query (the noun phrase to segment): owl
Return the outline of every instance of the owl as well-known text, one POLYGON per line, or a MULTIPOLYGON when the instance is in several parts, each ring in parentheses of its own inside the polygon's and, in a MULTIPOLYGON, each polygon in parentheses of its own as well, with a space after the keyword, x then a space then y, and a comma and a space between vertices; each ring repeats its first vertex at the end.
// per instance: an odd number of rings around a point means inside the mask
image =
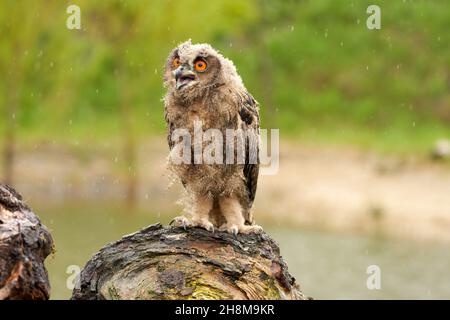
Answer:
MULTIPOLYGON (((169 168, 178 177, 185 189, 187 200, 184 202, 190 217, 182 216, 175 218, 172 223, 182 227, 198 226, 213 232, 215 230, 226 231, 234 234, 243 233, 261 232, 262 228, 254 223, 251 210, 255 197, 259 171, 259 155, 256 161, 250 161, 250 141, 256 146, 256 155, 259 150, 259 105, 246 89, 232 61, 226 58, 208 44, 192 44, 190 40, 181 44, 172 51, 167 60, 164 73, 164 85, 167 90, 164 100, 169 149, 171 153, 179 152, 174 133, 180 130, 195 135, 200 127, 200 133, 206 134, 211 128, 224 134, 222 140, 215 141, 219 151, 230 152, 231 156, 220 163, 203 163, 195 160, 195 146, 205 147, 205 141, 195 142, 196 138, 188 140, 187 145, 192 153, 188 163, 173 163, 169 155, 169 168), (253 135, 243 136, 247 143, 240 144, 244 149, 245 161, 238 161, 238 147, 229 149, 225 137, 228 132, 253 132, 253 135)), ((242 141, 242 135, 233 135, 234 142, 242 141)))

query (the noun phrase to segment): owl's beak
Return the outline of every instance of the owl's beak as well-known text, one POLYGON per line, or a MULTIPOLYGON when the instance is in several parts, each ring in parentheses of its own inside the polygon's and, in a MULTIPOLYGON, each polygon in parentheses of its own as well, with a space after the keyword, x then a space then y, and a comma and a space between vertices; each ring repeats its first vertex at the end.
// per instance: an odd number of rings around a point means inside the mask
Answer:
POLYGON ((187 69, 183 66, 182 66, 175 70, 176 88, 178 90, 182 88, 188 84, 196 79, 195 73, 187 69))

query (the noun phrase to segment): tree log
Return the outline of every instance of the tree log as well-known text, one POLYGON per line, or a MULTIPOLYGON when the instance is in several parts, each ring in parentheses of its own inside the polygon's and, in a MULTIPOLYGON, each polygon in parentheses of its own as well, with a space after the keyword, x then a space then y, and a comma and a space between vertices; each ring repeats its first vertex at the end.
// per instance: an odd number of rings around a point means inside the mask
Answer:
POLYGON ((39 219, 24 203, 21 197, 15 190, 8 186, 0 184, 0 300, 6 299, 10 300, 23 299, 43 300, 49 298, 50 292, 50 286, 47 271, 44 265, 45 258, 52 252, 53 246, 53 241, 49 232, 39 219))
POLYGON ((213 233, 199 228, 164 227, 160 224, 155 224, 133 234, 124 237, 115 243, 109 244, 95 254, 82 270, 72 296, 73 300, 86 299, 212 299, 306 299, 295 280, 288 272, 286 263, 281 258, 278 245, 265 233, 234 236, 224 232, 213 233))

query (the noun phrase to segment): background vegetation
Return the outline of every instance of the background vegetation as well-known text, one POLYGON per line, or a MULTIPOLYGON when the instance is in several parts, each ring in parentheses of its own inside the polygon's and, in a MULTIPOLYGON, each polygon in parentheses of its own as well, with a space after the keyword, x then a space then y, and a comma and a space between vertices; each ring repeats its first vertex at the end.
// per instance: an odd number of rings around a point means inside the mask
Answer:
POLYGON ((106 139, 120 140, 130 134, 138 141, 154 133, 162 133, 164 129, 161 98, 163 94, 161 75, 164 61, 170 49, 180 42, 190 38, 195 42, 208 42, 233 59, 248 88, 262 104, 263 126, 281 128, 283 136, 332 142, 355 143, 392 150, 425 150, 435 139, 449 134, 450 112, 450 12, 444 1, 376 1, 382 7, 382 29, 370 31, 366 27, 368 1, 206 1, 101 1, 21 1, 8 0, 0 2, 0 105, 5 110, 0 120, 2 130, 15 127, 18 133, 17 143, 30 143, 45 140, 67 143, 100 142, 106 139), (82 30, 67 30, 66 25, 68 4, 78 4, 81 8, 82 30))

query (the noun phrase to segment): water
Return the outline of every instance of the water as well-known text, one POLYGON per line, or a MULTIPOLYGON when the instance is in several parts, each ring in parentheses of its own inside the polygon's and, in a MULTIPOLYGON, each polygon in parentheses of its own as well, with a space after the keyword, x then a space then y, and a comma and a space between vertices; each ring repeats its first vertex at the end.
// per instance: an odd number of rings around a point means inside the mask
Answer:
POLYGON ((304 231, 284 229, 268 229, 279 243, 284 257, 288 263, 289 269, 300 283, 304 293, 318 299, 450 299, 450 258, 448 245, 440 244, 420 243, 401 240, 386 239, 364 236, 332 234, 314 231, 304 231), (368 290, 367 285, 367 268, 371 265, 379 266, 381 273, 381 290, 368 290))
MULTIPOLYGON (((448 245, 440 244, 422 243, 400 240, 385 239, 366 236, 345 235, 313 230, 293 229, 286 226, 273 226, 263 224, 265 230, 279 243, 283 257, 287 261, 290 273, 296 278, 305 294, 318 299, 450 299, 450 258, 448 245), (369 276, 366 272, 369 265, 378 265, 381 271, 381 290, 368 290, 366 283, 369 276)), ((71 292, 66 283, 71 274, 65 271, 74 266, 83 267, 90 257, 104 245, 155 222, 169 223, 170 217, 160 213, 152 214, 143 209, 130 211, 123 207, 111 204, 103 205, 80 204, 49 207, 31 204, 46 225, 51 229, 56 245, 56 253, 46 260, 52 287, 51 299, 69 299, 71 292)))

